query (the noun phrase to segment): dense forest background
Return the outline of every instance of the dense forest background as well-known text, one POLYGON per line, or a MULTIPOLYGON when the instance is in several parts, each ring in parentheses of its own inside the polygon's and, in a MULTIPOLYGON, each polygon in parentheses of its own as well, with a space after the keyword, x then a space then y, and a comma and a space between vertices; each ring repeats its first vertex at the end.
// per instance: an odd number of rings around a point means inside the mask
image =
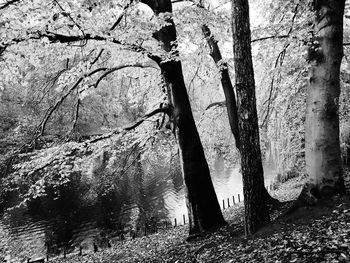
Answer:
MULTIPOLYGON (((15 1, 0 1, 0 167, 0 204, 2 209, 17 206, 37 206, 39 202, 43 207, 73 199, 80 205, 88 206, 97 202, 103 203, 104 207, 121 207, 131 200, 137 207, 137 213, 127 216, 141 225, 163 215, 158 210, 150 207, 144 198, 161 184, 170 184, 177 188, 182 188, 181 154, 177 147, 178 139, 174 134, 176 123, 168 112, 169 86, 158 58, 164 62, 181 60, 184 80, 194 118, 210 170, 215 171, 217 162, 222 161, 227 169, 241 165, 240 153, 228 119, 227 100, 222 89, 222 69, 226 67, 233 82, 235 78, 233 60, 231 18, 230 4, 225 1, 198 2, 194 1, 174 1, 171 19, 169 10, 164 12, 152 11, 148 2, 96 1, 85 0, 65 1, 15 1), (173 22, 177 32, 177 40, 169 41, 170 49, 166 51, 166 42, 158 35, 173 22), (221 51, 222 58, 214 63, 213 48, 203 30, 203 25, 210 29, 211 34, 221 51), (163 179, 154 182, 154 177, 163 179)), ((255 79, 260 145, 265 171, 277 184, 293 177, 305 176, 305 113, 310 64, 310 47, 313 43, 313 14, 308 4, 301 1, 252 1, 250 3, 251 42, 255 79)), ((341 95, 339 100, 340 142, 343 165, 346 172, 350 163, 350 60, 350 3, 346 0, 343 39, 344 54, 340 74, 341 95)))

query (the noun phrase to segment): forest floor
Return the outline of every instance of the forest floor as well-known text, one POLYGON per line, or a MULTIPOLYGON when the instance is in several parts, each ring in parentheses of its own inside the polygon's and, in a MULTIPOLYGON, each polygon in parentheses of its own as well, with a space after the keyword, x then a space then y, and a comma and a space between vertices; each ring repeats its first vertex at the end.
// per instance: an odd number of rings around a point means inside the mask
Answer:
POLYGON ((55 259, 50 262, 121 262, 125 263, 144 262, 171 262, 175 263, 188 262, 217 262, 221 263, 238 262, 350 262, 350 196, 335 197, 330 200, 320 202, 317 206, 300 209, 287 216, 278 216, 291 205, 290 201, 297 197, 303 184, 303 178, 294 178, 281 185, 278 190, 273 191, 273 195, 282 201, 288 201, 281 208, 274 212, 273 216, 274 220, 250 238, 245 238, 243 231, 243 203, 224 210, 224 215, 229 225, 191 241, 186 241, 188 230, 186 226, 180 226, 176 228, 164 230, 154 234, 113 244, 111 248, 95 253, 90 252, 82 256, 71 256, 66 259, 55 259))

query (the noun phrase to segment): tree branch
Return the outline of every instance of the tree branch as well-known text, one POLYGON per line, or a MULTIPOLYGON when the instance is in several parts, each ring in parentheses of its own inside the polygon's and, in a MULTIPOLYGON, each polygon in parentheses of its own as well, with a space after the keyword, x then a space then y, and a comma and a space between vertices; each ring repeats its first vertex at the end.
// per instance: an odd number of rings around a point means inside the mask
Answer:
POLYGON ((208 105, 205 110, 208 110, 213 107, 222 107, 226 106, 226 101, 222 101, 220 102, 215 102, 208 105))
POLYGON ((82 33, 85 37, 85 33, 84 31, 81 27, 72 17, 69 13, 65 11, 65 10, 60 3, 56 0, 53 1, 59 6, 59 8, 64 12, 65 12, 70 19, 78 28, 82 33))
POLYGON ((111 137, 114 135, 127 132, 134 129, 144 122, 144 121, 153 116, 159 113, 164 113, 170 116, 172 113, 172 109, 170 106, 166 106, 168 107, 160 108, 156 109, 149 113, 145 115, 144 116, 144 117, 132 125, 124 127, 125 128, 119 128, 109 133, 96 138, 89 141, 86 143, 94 143, 111 137))
POLYGON ((111 68, 101 75, 93 86, 95 87, 93 88, 97 88, 100 82, 107 76, 117 70, 118 70, 129 67, 136 67, 145 68, 149 67, 153 68, 158 69, 158 68, 151 64, 146 64, 137 63, 133 64, 125 64, 121 65, 111 68))
POLYGON ((273 36, 258 37, 260 38, 253 39, 252 38, 251 43, 262 41, 270 39, 280 39, 287 38, 290 36, 288 35, 271 35, 273 36))
MULTIPOLYGON (((266 113, 260 127, 262 127, 266 124, 270 114, 272 101, 273 100, 272 97, 275 86, 275 74, 273 74, 270 86, 269 96, 268 98, 263 104, 264 106, 267 102, 268 103, 266 113)), ((287 43, 280 52, 276 58, 274 68, 277 68, 278 66, 278 65, 282 66, 287 49, 290 45, 290 43, 287 43)), ((277 88, 276 91, 277 93, 277 88)))
POLYGON ((20 1, 21 0, 11 0, 7 2, 1 6, 0 5, 0 10, 4 9, 10 5, 20 1))
MULTIPOLYGON (((80 77, 72 87, 56 102, 54 106, 50 107, 46 112, 42 121, 39 125, 40 129, 40 133, 36 139, 39 137, 44 135, 45 128, 47 123, 49 119, 52 115, 55 110, 59 108, 59 107, 63 102, 78 86, 85 77, 84 75, 84 77, 80 77)), ((92 71, 88 74, 87 73, 87 77, 89 77, 98 72, 101 71, 108 69, 109 68, 99 68, 92 71)))
POLYGON ((83 79, 84 78, 80 78, 63 96, 56 102, 54 106, 50 107, 46 112, 42 121, 39 126, 40 128, 40 132, 39 136, 43 136, 45 131, 46 125, 49 119, 52 115, 55 110, 59 108, 59 107, 63 102, 71 93, 75 88, 77 88, 80 83, 83 79))
POLYGON ((98 60, 104 51, 104 49, 101 49, 99 53, 95 59, 91 62, 91 66, 95 64, 98 60))
POLYGON ((78 98, 76 106, 76 108, 74 120, 71 130, 72 131, 74 131, 76 127, 78 121, 79 115, 79 109, 81 104, 81 100, 78 98))
MULTIPOLYGON (((107 36, 103 36, 87 34, 83 35, 65 35, 48 31, 43 32, 40 31, 33 33, 28 37, 26 38, 14 38, 8 42, 19 43, 30 40, 37 40, 41 39, 46 38, 52 43, 72 43, 80 41, 89 41, 87 40, 102 41, 109 42, 120 45, 128 49, 128 50, 141 53, 147 56, 151 59, 155 61, 156 63, 160 63, 161 59, 159 56, 153 54, 149 51, 139 45, 132 44, 126 43, 115 38, 107 36)), ((8 46, 10 44, 1 44, 4 46, 8 46)))
POLYGON ((115 29, 119 24, 124 16, 124 15, 126 11, 131 5, 133 2, 133 0, 130 0, 124 7, 122 12, 110 29, 111 31, 115 29))

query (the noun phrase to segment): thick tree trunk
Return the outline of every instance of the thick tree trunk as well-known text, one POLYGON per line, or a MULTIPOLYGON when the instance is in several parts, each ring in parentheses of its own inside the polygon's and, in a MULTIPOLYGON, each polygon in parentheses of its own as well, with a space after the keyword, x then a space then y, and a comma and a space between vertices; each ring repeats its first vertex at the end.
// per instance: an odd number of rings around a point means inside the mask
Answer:
MULTIPOLYGON (((230 127, 235 139, 237 149, 240 150, 240 141, 238 123, 238 119, 236 99, 233 86, 229 74, 227 63, 222 62, 222 56, 218 45, 208 26, 204 24, 201 27, 203 34, 207 41, 208 45, 210 49, 210 54, 216 64, 220 70, 221 76, 221 82, 223 89, 225 97, 226 105, 230 127)), ((267 203, 272 206, 277 206, 281 203, 279 201, 271 196, 265 188, 262 190, 267 203)))
MULTIPOLYGON (((172 18, 168 16, 166 19, 167 25, 163 27, 153 35, 161 43, 163 50, 175 57, 164 60, 159 62, 163 78, 166 84, 168 90, 169 102, 172 106, 172 119, 176 138, 178 143, 180 154, 180 159, 182 167, 186 190, 186 197, 189 219, 189 234, 193 235, 208 229, 226 224, 223 218, 214 188, 211 179, 209 169, 201 142, 194 120, 183 76, 181 63, 178 59, 176 52, 176 30, 172 18)), ((171 13, 172 9, 170 0, 143 1, 150 6, 156 15, 163 13, 171 13)))
POLYGON ((330 1, 320 0, 314 2, 313 8, 315 12, 314 35, 313 43, 309 48, 309 55, 308 60, 310 64, 309 77, 309 84, 307 91, 306 128, 305 152, 306 160, 306 170, 309 177, 309 183, 307 189, 313 189, 313 195, 317 198, 338 193, 344 193, 344 185, 341 160, 339 133, 339 118, 338 113, 340 89, 340 67, 343 54, 343 24, 344 6, 345 0, 332 0, 330 1))
POLYGON ((217 66, 219 67, 221 76, 221 82, 223 89, 225 97, 227 111, 230 127, 235 139, 237 149, 240 150, 240 143, 238 125, 238 121, 236 101, 235 95, 232 83, 229 74, 227 63, 222 61, 222 56, 216 40, 215 39, 207 25, 203 24, 201 27, 203 34, 206 39, 210 49, 210 54, 214 61, 217 66))
POLYGON ((245 202, 245 231, 247 236, 256 232, 256 231, 270 220, 266 199, 266 191, 264 188, 263 170, 260 147, 258 122, 256 106, 255 87, 254 75, 251 51, 251 40, 249 18, 249 7, 248 0, 232 0, 232 19, 233 41, 233 47, 235 70, 235 84, 237 93, 238 119, 241 148, 241 161, 243 180, 243 187, 245 202))

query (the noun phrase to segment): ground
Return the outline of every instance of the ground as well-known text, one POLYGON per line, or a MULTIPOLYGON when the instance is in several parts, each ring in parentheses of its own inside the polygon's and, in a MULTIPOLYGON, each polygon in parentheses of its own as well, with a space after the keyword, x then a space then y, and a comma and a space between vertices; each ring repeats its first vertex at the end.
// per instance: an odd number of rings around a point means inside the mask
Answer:
MULTIPOLYGON (((222 263, 237 262, 350 262, 350 196, 337 196, 331 199, 322 201, 317 206, 300 209, 289 215, 279 216, 290 206, 291 201, 287 202, 279 209, 274 212, 273 221, 253 236, 246 239, 243 234, 243 203, 239 204, 224 211, 224 215, 229 225, 224 227, 189 242, 185 240, 187 236, 187 227, 181 226, 173 229, 163 230, 155 234, 131 240, 116 243, 110 248, 96 253, 88 252, 82 256, 71 256, 66 259, 56 259, 51 262, 121 262, 125 263, 144 262, 172 262, 176 263, 187 262, 218 262, 222 263)), ((299 178, 294 178, 281 186, 274 194, 282 201, 295 199, 300 191, 303 181, 299 178)))

